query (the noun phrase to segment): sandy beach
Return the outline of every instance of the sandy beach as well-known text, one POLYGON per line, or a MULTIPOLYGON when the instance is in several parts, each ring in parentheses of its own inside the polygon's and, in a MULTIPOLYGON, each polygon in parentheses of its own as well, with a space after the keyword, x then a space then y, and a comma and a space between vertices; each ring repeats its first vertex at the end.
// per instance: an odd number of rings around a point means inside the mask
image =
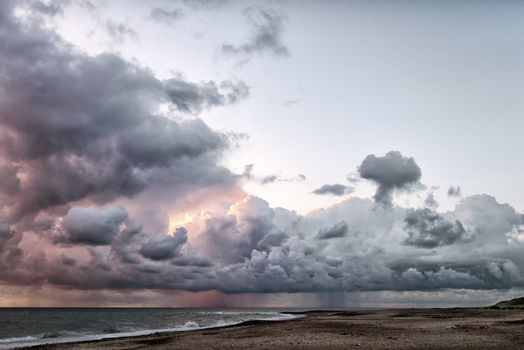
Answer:
POLYGON ((358 311, 309 311, 303 318, 287 321, 252 321, 228 327, 183 332, 155 334, 144 336, 85 342, 38 346, 30 348, 40 350, 95 349, 228 349, 415 349, 524 349, 524 311, 518 310, 462 309, 405 309, 401 310, 358 311))

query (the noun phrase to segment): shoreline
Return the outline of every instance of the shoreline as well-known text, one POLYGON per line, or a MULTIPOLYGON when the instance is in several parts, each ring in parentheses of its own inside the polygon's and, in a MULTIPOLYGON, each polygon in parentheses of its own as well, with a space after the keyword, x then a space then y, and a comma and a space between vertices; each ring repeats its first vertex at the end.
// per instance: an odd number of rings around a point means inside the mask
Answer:
POLYGON ((297 319, 305 317, 298 312, 278 312, 280 313, 266 319, 262 318, 233 322, 222 321, 206 326, 182 326, 174 328, 156 329, 147 329, 130 332, 101 334, 81 335, 72 337, 56 338, 36 338, 32 336, 26 336, 18 338, 20 339, 27 339, 27 344, 5 343, 0 342, 0 350, 35 349, 51 347, 58 345, 79 344, 86 343, 99 342, 111 340, 129 339, 157 335, 186 332, 200 331, 214 329, 219 329, 237 326, 268 322, 283 322, 297 319))
POLYGON ((300 313, 303 317, 286 320, 254 320, 212 328, 173 332, 155 333, 147 335, 55 344, 37 345, 18 349, 46 350, 95 349, 240 349, 252 348, 263 349, 367 349, 505 349, 524 348, 524 335, 521 330, 524 323, 524 310, 501 310, 454 308, 456 309, 406 309, 384 310, 318 310, 300 313))

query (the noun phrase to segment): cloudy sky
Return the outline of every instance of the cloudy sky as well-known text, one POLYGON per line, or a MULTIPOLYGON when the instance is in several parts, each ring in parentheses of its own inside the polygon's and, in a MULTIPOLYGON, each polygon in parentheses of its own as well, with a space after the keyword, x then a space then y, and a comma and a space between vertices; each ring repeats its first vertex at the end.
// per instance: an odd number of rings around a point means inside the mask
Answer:
POLYGON ((409 1, 276 1, 176 0, 167 1, 6 0, 0 2, 0 306, 212 306, 355 307, 481 305, 524 293, 524 197, 521 135, 524 124, 524 38, 521 34, 524 1, 409 1))

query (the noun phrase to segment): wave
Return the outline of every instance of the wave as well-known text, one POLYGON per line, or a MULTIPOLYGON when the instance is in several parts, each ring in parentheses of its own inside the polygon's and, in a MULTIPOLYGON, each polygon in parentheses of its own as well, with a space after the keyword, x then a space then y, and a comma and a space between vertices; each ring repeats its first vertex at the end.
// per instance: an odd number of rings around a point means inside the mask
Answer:
POLYGON ((178 332, 216 328, 237 325, 247 322, 254 321, 281 321, 295 319, 303 317, 302 315, 279 313, 257 313, 260 314, 268 314, 268 317, 258 317, 232 321, 220 320, 216 321, 209 325, 201 326, 196 322, 192 321, 188 321, 182 326, 171 328, 147 329, 128 332, 89 334, 76 334, 72 332, 56 332, 40 335, 27 336, 7 338, 0 339, 0 350, 15 349, 19 348, 39 345, 56 344, 90 341, 128 337, 133 337, 149 335, 157 333, 163 333, 178 332), (55 337, 56 334, 67 335, 62 337, 55 337), (52 334, 52 336, 47 335, 52 334))

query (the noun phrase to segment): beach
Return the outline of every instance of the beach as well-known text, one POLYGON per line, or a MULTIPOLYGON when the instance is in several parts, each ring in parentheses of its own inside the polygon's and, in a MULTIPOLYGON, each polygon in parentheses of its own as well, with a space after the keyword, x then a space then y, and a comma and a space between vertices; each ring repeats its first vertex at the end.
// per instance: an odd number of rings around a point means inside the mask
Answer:
POLYGON ((105 349, 109 350, 140 349, 274 349, 519 349, 524 348, 524 310, 458 309, 417 309, 354 311, 311 311, 304 313, 302 318, 284 321, 248 321, 237 325, 215 328, 182 332, 158 333, 142 336, 62 344, 34 346, 32 350, 105 349))

